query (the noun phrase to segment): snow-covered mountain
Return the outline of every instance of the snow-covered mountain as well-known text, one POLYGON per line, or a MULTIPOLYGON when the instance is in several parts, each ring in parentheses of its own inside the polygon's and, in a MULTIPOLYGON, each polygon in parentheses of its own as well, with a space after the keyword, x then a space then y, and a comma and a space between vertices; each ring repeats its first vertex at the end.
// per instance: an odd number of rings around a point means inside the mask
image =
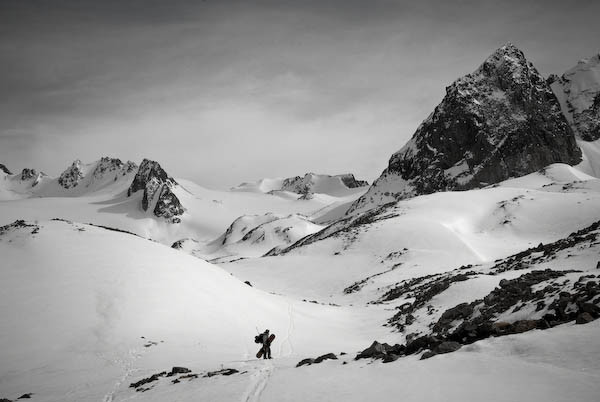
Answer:
POLYGON ((545 80, 519 49, 510 43, 497 50, 474 72, 459 79, 447 88, 445 98, 419 127, 409 142, 390 158, 388 167, 374 183, 366 194, 354 203, 349 212, 360 211, 400 199, 439 191, 458 190, 482 187, 513 177, 523 176, 553 163, 578 164, 581 160, 581 153, 571 129, 561 111, 559 104, 545 80))
MULTIPOLYGON (((442 101, 370 189, 351 175, 332 176, 309 174, 287 179, 265 179, 226 191, 211 190, 167 173, 158 162, 144 159, 140 166, 108 157, 87 165, 77 160, 56 179, 30 168, 16 174, 0 166, 0 402, 29 398, 38 401, 304 401, 308 399, 358 401, 568 401, 596 402, 600 391, 600 257, 600 141, 575 140, 573 130, 544 79, 513 45, 498 49, 478 70, 454 82, 442 101), (257 360, 254 336, 268 327, 277 336, 272 346, 273 360, 257 360)), ((597 81, 572 78, 583 97, 597 81)))
POLYGON ((121 187, 126 183, 131 181, 137 170, 137 165, 130 161, 123 163, 120 159, 103 157, 99 160, 85 165, 79 160, 74 161, 58 178, 53 178, 35 169, 24 168, 20 174, 8 174, 0 179, 0 199, 18 199, 34 197, 78 197, 105 190, 111 191, 112 188, 121 187))
POLYGON ((232 188, 233 191, 243 191, 268 193, 281 191, 299 194, 306 196, 315 193, 337 196, 348 194, 349 189, 355 189, 368 186, 368 182, 356 179, 353 174, 329 175, 311 173, 307 173, 303 176, 297 176, 288 178, 270 179, 262 179, 252 183, 243 183, 236 187, 232 188))
POLYGON ((580 60, 577 65, 567 71, 559 77, 555 75, 551 75, 548 80, 561 105, 562 110, 574 131, 580 138, 586 141, 594 141, 600 139, 600 54, 597 54, 590 58, 580 60))
MULTIPOLYGON (((268 213, 263 215, 245 215, 240 217, 233 222, 222 236, 215 240, 204 252, 204 256, 222 262, 227 259, 236 259, 240 257, 258 257, 276 248, 285 248, 305 237, 321 230, 324 226, 315 223, 305 216, 300 214, 283 215, 279 214, 268 213)), ((203 256, 198 250, 194 255, 203 256)))
POLYGON ((143 190, 143 194, 141 206, 144 211, 150 210, 157 217, 164 218, 172 223, 178 223, 182 220, 176 216, 184 214, 184 209, 179 199, 173 192, 173 188, 179 184, 164 171, 158 162, 148 160, 144 159, 141 164, 135 177, 128 190, 127 194, 128 198, 138 191, 143 190))

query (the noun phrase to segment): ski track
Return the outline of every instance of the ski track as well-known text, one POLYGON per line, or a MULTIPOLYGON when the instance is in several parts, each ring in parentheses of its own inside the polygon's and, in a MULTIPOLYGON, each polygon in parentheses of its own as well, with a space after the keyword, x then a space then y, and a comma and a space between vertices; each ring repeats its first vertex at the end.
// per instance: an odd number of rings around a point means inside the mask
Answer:
POLYGON ((288 326, 287 335, 285 339, 280 343, 279 350, 279 356, 281 357, 283 350, 284 345, 287 344, 289 348, 288 354, 293 354, 294 350, 291 338, 295 328, 294 319, 293 317, 294 313, 293 302, 289 301, 288 304, 288 316, 289 322, 288 326))
POLYGON ((254 376, 255 379, 252 382, 248 392, 244 397, 243 402, 256 402, 260 401, 261 396, 268 383, 269 379, 272 374, 274 367, 272 362, 268 361, 266 367, 260 369, 254 376))
POLYGON ((136 360, 142 357, 142 355, 139 350, 135 349, 130 349, 128 352, 128 356, 126 359, 122 359, 118 358, 113 360, 108 360, 113 364, 120 365, 123 370, 123 374, 115 383, 111 391, 106 394, 103 399, 103 402, 113 402, 115 395, 119 389, 136 370, 133 366, 135 361, 136 360))

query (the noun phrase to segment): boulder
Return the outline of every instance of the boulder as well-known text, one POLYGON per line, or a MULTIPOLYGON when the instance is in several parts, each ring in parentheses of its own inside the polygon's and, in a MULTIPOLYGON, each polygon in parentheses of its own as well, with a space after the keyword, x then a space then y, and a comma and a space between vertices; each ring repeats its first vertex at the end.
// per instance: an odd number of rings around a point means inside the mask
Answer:
POLYGON ((576 319, 576 324, 586 324, 595 320, 595 318, 590 314, 586 312, 579 314, 576 319))
POLYGON ((322 362, 326 360, 332 359, 333 360, 337 360, 337 356, 333 353, 329 353, 318 357, 314 360, 314 364, 317 364, 322 362))

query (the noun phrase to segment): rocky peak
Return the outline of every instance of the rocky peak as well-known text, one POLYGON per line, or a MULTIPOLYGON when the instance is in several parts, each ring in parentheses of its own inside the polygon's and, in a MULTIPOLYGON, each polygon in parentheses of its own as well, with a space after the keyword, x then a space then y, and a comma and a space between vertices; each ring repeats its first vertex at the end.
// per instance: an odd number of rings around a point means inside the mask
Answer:
POLYGON ((107 157, 102 157, 98 162, 92 174, 93 179, 97 180, 102 178, 107 173, 117 172, 124 176, 134 171, 137 167, 136 163, 129 161, 123 163, 120 159, 107 157))
POLYGON ((76 187, 80 182, 84 176, 82 169, 82 162, 78 159, 73 162, 71 166, 64 171, 59 177, 58 182, 63 188, 68 189, 76 187))
POLYGON ((184 210, 178 198, 172 191, 177 182, 164 171, 158 162, 145 159, 142 162, 134 179, 128 190, 128 196, 143 189, 142 208, 146 212, 154 204, 153 214, 158 217, 162 217, 174 223, 180 222, 180 218, 175 217, 183 214, 184 210))
POLYGON ((481 187, 513 177, 525 175, 557 162, 576 164, 581 160, 581 153, 576 143, 572 130, 562 114, 557 100, 547 83, 531 63, 527 61, 522 51, 510 43, 493 52, 476 71, 457 80, 447 88, 444 99, 418 128, 409 142, 391 157, 387 168, 364 196, 355 202, 348 212, 366 209, 404 198, 441 191, 462 190, 481 187))
POLYGON ((370 184, 366 181, 362 180, 357 180, 353 174, 347 173, 349 174, 344 174, 338 175, 346 187, 351 188, 355 188, 368 186, 370 184))
POLYGON ((559 100, 562 111, 576 134, 582 139, 588 141, 593 141, 600 138, 600 54, 596 54, 592 58, 580 60, 577 65, 570 69, 561 76, 552 75, 548 78, 548 82, 559 100))
POLYGON ((5 165, 1 164, 0 165, 0 171, 4 172, 6 174, 10 174, 8 175, 13 174, 10 171, 5 165))
POLYGON ((355 188, 369 185, 366 181, 356 180, 353 174, 343 174, 334 176, 311 173, 306 173, 303 177, 299 176, 288 178, 283 180, 281 188, 282 191, 288 191, 304 195, 315 192, 315 188, 321 180, 340 179, 344 186, 348 188, 355 188))

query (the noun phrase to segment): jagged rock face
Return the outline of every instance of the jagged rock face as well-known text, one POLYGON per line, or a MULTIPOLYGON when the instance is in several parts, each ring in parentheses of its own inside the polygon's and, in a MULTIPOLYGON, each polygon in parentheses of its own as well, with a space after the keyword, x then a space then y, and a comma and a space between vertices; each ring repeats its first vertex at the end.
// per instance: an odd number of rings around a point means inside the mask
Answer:
POLYGON ((560 77, 553 75, 549 77, 548 81, 560 102, 562 110, 574 131, 580 138, 586 141, 592 141, 600 139, 600 53, 589 59, 581 60, 577 65, 566 72, 560 77))
POLYGON ((5 165, 1 164, 0 165, 0 171, 1 171, 5 173, 11 175, 9 174, 13 174, 10 171, 5 165))
POLYGON ((177 223, 181 220, 175 216, 183 214, 184 210, 178 198, 172 191, 173 186, 177 185, 176 181, 167 175, 158 162, 148 160, 144 159, 128 191, 128 196, 140 190, 144 190, 142 201, 142 210, 147 211, 155 201, 155 205, 153 212, 154 216, 165 218, 173 223, 177 223))
POLYGON ((353 174, 344 174, 332 176, 328 175, 320 175, 313 173, 308 173, 303 177, 299 176, 288 178, 283 180, 281 188, 282 191, 288 191, 300 194, 306 194, 314 192, 315 185, 320 179, 327 178, 339 178, 347 188, 355 188, 369 185, 366 181, 356 180, 353 174))
POLYGON ((38 172, 34 169, 30 169, 26 168, 22 170, 21 176, 21 180, 26 181, 24 180, 29 180, 37 177, 38 176, 38 172))
POLYGON ((119 172, 123 176, 134 171, 138 167, 134 162, 128 161, 124 163, 119 159, 116 158, 102 157, 96 166, 92 174, 93 180, 98 180, 105 176, 108 173, 115 172, 119 172))
POLYGON ((561 111, 559 104, 551 89, 532 64, 527 61, 523 53, 511 44, 507 44, 492 54, 475 72, 459 79, 446 89, 446 96, 429 117, 422 123, 408 143, 399 151, 392 155, 387 168, 364 196, 351 207, 350 212, 414 196, 441 191, 473 189, 531 173, 553 163, 561 162, 573 165, 581 161, 581 154, 572 131, 561 111))
POLYGON ((63 172, 59 177, 58 182, 63 188, 68 189, 76 187, 82 179, 83 179, 84 175, 82 171, 82 164, 80 160, 77 160, 72 163, 72 165, 63 172))
POLYGON ((366 181, 362 180, 356 180, 354 175, 352 174, 341 174, 343 175, 338 175, 344 184, 349 188, 355 188, 367 186, 370 184, 366 181))
POLYGON ((32 181, 31 186, 31 187, 35 187, 45 175, 43 172, 40 172, 36 171, 38 170, 25 168, 26 169, 23 169, 21 173, 21 177, 20 177, 22 181, 32 181))

